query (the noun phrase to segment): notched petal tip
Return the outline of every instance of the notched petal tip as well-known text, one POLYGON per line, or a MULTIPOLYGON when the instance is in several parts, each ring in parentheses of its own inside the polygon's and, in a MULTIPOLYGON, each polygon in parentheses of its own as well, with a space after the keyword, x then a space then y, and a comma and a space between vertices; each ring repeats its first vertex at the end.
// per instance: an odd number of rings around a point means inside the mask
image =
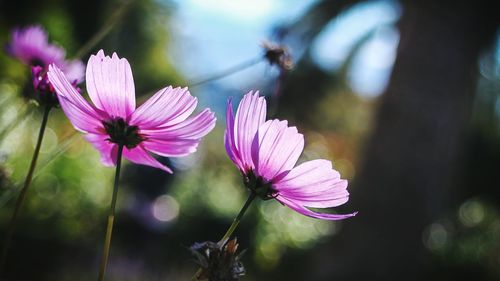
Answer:
POLYGON ((91 55, 91 57, 96 57, 101 59, 105 57, 105 54, 103 49, 100 49, 97 53, 96 55, 91 55))
POLYGON ((226 118, 229 114, 234 118, 233 108, 233 104, 232 102, 233 98, 232 97, 228 97, 226 105, 226 118))
MULTIPOLYGON (((184 86, 184 87, 179 86, 175 88, 172 89, 174 90, 178 90, 183 92, 187 92, 187 94, 191 95, 190 90, 189 92, 188 86, 184 86)), ((172 88, 172 86, 169 87, 172 88)))
POLYGON ((135 89, 132 72, 130 66, 126 60, 120 60, 115 53, 112 58, 105 55, 102 49, 97 54, 89 59, 86 71, 87 91, 94 105, 101 110, 106 112, 111 116, 127 119, 131 113, 135 110, 135 89))
POLYGON ((259 90, 249 90, 251 91, 247 92, 248 93, 244 95, 247 96, 251 96, 253 98, 257 97, 258 95, 259 97, 259 90))
POLYGON ((54 72, 57 68, 58 71, 59 69, 54 63, 50 63, 52 64, 49 64, 48 71, 48 73, 54 72))

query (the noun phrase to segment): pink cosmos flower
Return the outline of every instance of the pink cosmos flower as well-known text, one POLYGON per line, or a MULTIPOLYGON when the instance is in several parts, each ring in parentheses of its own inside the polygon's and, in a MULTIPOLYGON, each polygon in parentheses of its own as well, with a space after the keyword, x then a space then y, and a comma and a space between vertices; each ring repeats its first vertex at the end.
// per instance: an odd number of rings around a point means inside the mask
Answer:
POLYGON ((77 130, 86 133, 86 139, 101 153, 101 161, 108 166, 112 166, 116 164, 118 145, 124 145, 123 156, 132 162, 150 166, 172 173, 171 169, 163 165, 150 155, 150 152, 167 157, 180 157, 195 152, 201 138, 213 129, 216 119, 213 113, 208 108, 193 117, 188 118, 194 110, 197 104, 197 99, 189 94, 187 88, 177 88, 167 87, 160 90, 142 105, 136 108, 134 82, 130 66, 127 60, 119 57, 114 52, 112 57, 106 56, 101 49, 97 54, 90 57, 87 67, 86 76, 87 91, 94 105, 89 104, 71 85, 61 70, 54 63, 49 66, 48 76, 58 95, 62 109, 77 130))
POLYGON ((319 208, 325 208, 338 206, 348 202, 347 181, 340 178, 340 174, 333 169, 331 161, 320 159, 306 162, 294 167, 303 150, 304 144, 303 134, 298 133, 296 127, 289 127, 287 121, 273 120, 266 121, 266 102, 264 98, 259 96, 258 92, 250 92, 244 96, 239 105, 235 116, 233 116, 232 101, 228 100, 226 117, 227 127, 225 134, 225 146, 228 155, 244 176, 247 187, 257 195, 264 199, 275 199, 298 213, 314 218, 330 220, 339 220, 354 216, 356 213, 340 215, 314 212, 306 207, 319 208))
POLYGON ((51 102, 57 105, 57 100, 54 94, 54 90, 50 84, 46 75, 49 64, 54 64, 58 67, 63 70, 68 80, 75 86, 83 81, 85 68, 82 62, 78 60, 68 61, 65 60, 65 51, 59 47, 48 43, 48 37, 46 32, 39 26, 30 26, 22 29, 15 29, 12 34, 12 40, 7 46, 8 53, 19 60, 23 63, 32 67, 32 80, 34 87, 41 95, 39 98, 43 101, 51 102))

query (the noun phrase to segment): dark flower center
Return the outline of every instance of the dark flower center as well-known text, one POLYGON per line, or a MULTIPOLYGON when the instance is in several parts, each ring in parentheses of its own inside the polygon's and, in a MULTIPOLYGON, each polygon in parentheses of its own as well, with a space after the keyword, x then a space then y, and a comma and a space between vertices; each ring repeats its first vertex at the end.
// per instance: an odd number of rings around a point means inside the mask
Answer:
POLYGON ((32 66, 36 66, 45 67, 45 64, 43 60, 39 58, 32 58, 30 61, 30 65, 32 66))
POLYGON ((35 94, 30 97, 35 99, 42 104, 46 106, 53 107, 58 107, 59 103, 56 92, 51 84, 50 84, 47 73, 47 69, 40 66, 32 66, 32 82, 35 90, 35 94))
POLYGON ((108 141, 121 145, 123 145, 129 149, 136 147, 139 144, 147 138, 139 134, 139 128, 136 126, 129 126, 123 118, 117 118, 110 120, 102 122, 104 126, 106 132, 109 136, 108 141))
POLYGON ((244 182, 245 186, 251 190, 251 191, 262 199, 265 200, 274 199, 278 193, 277 192, 272 186, 272 183, 266 180, 260 176, 256 176, 254 172, 250 170, 244 178, 244 182))

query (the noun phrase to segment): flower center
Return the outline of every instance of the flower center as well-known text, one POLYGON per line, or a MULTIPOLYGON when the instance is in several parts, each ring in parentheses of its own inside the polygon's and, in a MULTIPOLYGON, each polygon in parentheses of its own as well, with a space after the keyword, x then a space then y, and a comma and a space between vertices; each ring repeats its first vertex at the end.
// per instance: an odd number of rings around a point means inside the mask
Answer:
POLYGON ((117 118, 110 120, 102 122, 104 126, 106 132, 109 136, 108 141, 121 145, 123 145, 130 149, 135 147, 147 138, 139 134, 139 128, 136 126, 131 126, 127 124, 123 118, 117 118))
POLYGON ((277 191, 272 187, 272 183, 266 180, 260 176, 256 176, 253 171, 251 171, 247 173, 247 174, 244 178, 244 182, 245 186, 262 199, 265 200, 273 199, 277 196, 277 191))
POLYGON ((45 67, 45 64, 43 60, 39 58, 35 58, 37 57, 30 59, 30 65, 32 66, 36 66, 45 67))

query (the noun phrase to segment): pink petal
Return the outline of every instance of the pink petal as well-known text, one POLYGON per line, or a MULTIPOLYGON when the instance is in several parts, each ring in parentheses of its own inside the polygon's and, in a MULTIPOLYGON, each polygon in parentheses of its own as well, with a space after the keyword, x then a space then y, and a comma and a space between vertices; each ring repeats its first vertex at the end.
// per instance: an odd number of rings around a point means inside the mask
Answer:
POLYGON ((140 133, 144 135, 149 138, 170 139, 191 139, 195 140, 201 138, 210 132, 215 126, 216 119, 213 112, 208 109, 206 109, 194 117, 189 118, 181 122, 171 126, 161 127, 154 129, 141 129, 140 133))
POLYGON ((145 165, 157 168, 165 171, 169 173, 173 173, 171 169, 162 164, 153 157, 144 149, 143 144, 141 144, 131 149, 124 147, 123 152, 123 157, 134 163, 139 164, 145 165))
POLYGON ((254 139, 252 149, 252 156, 257 174, 267 180, 271 181, 281 173, 291 170, 302 153, 304 145, 303 135, 298 133, 296 127, 288 127, 287 121, 269 120, 260 127, 257 134, 254 139))
POLYGON ((82 82, 84 77, 85 69, 85 67, 83 63, 79 60, 72 60, 74 61, 67 62, 65 66, 64 67, 64 72, 69 82, 73 84, 78 84, 82 82))
POLYGON ((278 195, 275 199, 295 211, 303 215, 308 216, 314 218, 328 220, 340 220, 355 216, 357 212, 349 214, 336 214, 320 213, 312 211, 306 208, 295 201, 278 195))
POLYGON ((233 140, 234 147, 238 152, 244 170, 253 169, 254 165, 252 161, 252 142, 260 126, 265 122, 266 114, 266 102, 264 98, 259 96, 259 92, 258 91, 254 93, 250 92, 246 94, 240 102, 234 121, 233 140))
POLYGON ((40 26, 29 26, 24 28, 17 28, 13 30, 12 37, 12 44, 15 45, 11 47, 23 47, 28 46, 40 48, 45 48, 48 44, 48 37, 46 31, 40 26))
POLYGON ((164 127, 174 125, 186 119, 194 110, 197 104, 197 100, 195 97, 191 96, 187 88, 177 88, 173 89, 169 86, 159 91, 138 108, 132 115, 129 124, 138 126, 142 129, 155 129, 161 126, 164 127))
POLYGON ((115 166, 117 158, 118 146, 115 144, 108 141, 109 136, 100 134, 87 134, 85 136, 86 140, 92 144, 99 152, 101 157, 101 162, 106 166, 115 166))
POLYGON ((241 156, 236 148, 234 137, 234 116, 232 106, 232 101, 230 98, 227 103, 226 118, 226 129, 224 135, 224 142, 226 151, 229 157, 238 168, 245 174, 245 168, 242 163, 241 156))
POLYGON ((58 67, 52 64, 49 67, 48 77, 50 82, 58 94, 59 101, 63 110, 75 128, 83 132, 98 133, 103 132, 103 126, 101 122, 102 118, 102 114, 97 112, 75 89, 67 80, 65 76, 58 67))
POLYGON ((189 139, 165 139, 167 140, 159 139, 147 139, 141 143, 147 150, 159 155, 167 157, 180 157, 188 155, 195 152, 200 141, 197 139, 193 140, 189 139))
POLYGON ((57 46, 49 44, 46 32, 39 26, 30 26, 22 29, 15 29, 12 34, 12 39, 10 43, 7 47, 9 53, 24 63, 29 65, 36 61, 42 63, 44 68, 48 66, 49 64, 54 63, 60 67, 63 65, 64 61, 65 51, 57 46))
POLYGON ((101 49, 97 54, 91 56, 88 63, 86 72, 87 90, 91 99, 97 108, 108 113, 112 117, 119 117, 127 119, 135 108, 135 90, 133 78, 130 66, 127 60, 119 57, 114 52, 111 58, 105 55, 101 49))
POLYGON ((292 200, 297 203, 308 207, 323 208, 333 207, 341 205, 348 201, 349 194, 346 189, 348 181, 340 179, 339 173, 333 169, 330 161, 319 159, 306 162, 294 168, 282 178, 273 184, 273 187, 279 192, 280 196, 292 200))

